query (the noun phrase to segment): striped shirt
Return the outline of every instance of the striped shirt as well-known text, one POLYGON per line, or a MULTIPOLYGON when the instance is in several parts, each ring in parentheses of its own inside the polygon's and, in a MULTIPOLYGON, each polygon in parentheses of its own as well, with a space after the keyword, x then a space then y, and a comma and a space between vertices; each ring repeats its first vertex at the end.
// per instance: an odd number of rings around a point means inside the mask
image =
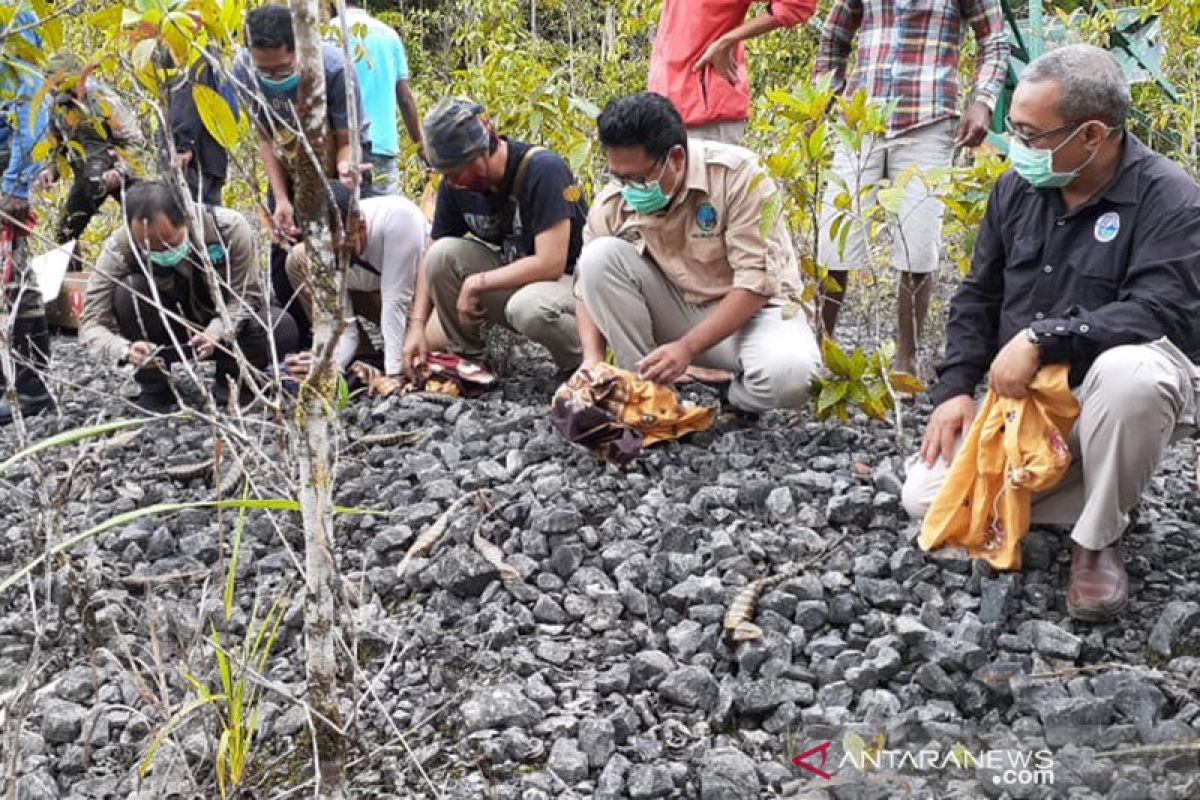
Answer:
POLYGON ((836 0, 823 27, 814 75, 832 74, 835 88, 849 95, 863 88, 872 101, 896 103, 887 123, 887 138, 940 120, 958 116, 958 66, 966 26, 970 25, 979 47, 972 99, 994 108, 1006 76, 1009 51, 1000 0, 836 0), (849 58, 856 33, 855 63, 847 76, 849 58))

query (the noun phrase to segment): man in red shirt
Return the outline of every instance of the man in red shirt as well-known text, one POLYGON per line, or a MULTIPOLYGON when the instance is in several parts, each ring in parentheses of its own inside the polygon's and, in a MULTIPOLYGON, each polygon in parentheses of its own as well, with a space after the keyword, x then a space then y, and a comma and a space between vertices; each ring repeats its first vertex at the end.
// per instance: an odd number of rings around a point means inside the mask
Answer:
POLYGON ((690 136, 735 144, 739 143, 749 117, 750 89, 743 42, 780 27, 792 27, 806 22, 816 10, 816 0, 771 0, 766 12, 746 21, 752 0, 664 0, 650 63, 648 89, 668 97, 680 113, 690 136))

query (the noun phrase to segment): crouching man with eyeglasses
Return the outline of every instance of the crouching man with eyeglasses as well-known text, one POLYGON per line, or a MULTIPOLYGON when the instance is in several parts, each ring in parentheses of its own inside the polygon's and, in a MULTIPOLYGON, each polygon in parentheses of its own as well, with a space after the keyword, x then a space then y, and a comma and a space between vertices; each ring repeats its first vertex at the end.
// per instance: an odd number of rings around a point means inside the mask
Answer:
POLYGON ((1067 363, 1080 412, 1068 443, 1074 463, 1058 486, 1033 498, 1033 523, 1073 525, 1071 572, 1066 607, 1077 620, 1106 621, 1127 604, 1127 577, 1119 544, 1134 508, 1172 441, 1195 430, 1200 353, 1200 189, 1182 168, 1150 150, 1124 128, 1131 101, 1125 74, 1108 52, 1088 45, 1073 45, 1048 52, 1027 67, 1014 94, 1009 121, 1012 169, 995 186, 977 239, 971 271, 951 303, 945 354, 931 396, 935 405, 920 453, 910 461, 902 499, 910 514, 922 517, 939 491, 956 450, 976 411, 972 395, 986 373, 990 388, 1003 397, 1023 397, 1042 364, 1067 363))
POLYGON ((688 138, 680 114, 665 96, 644 92, 611 101, 598 119, 599 138, 607 157, 609 184, 599 193, 591 210, 577 272, 577 317, 585 366, 604 360, 606 342, 620 367, 662 384, 689 378, 728 382, 727 397, 734 409, 754 413, 776 408, 802 408, 812 375, 821 361, 810 306, 803 302, 797 258, 782 214, 770 221, 766 237, 761 234, 767 203, 778 190, 751 151, 732 145, 688 138))
POLYGON ((177 408, 176 395, 168 379, 171 364, 183 360, 215 360, 214 397, 223 406, 236 391, 237 402, 248 403, 255 397, 236 355, 238 348, 251 367, 263 370, 297 347, 296 323, 286 311, 270 305, 261 289, 255 232, 240 213, 226 208, 206 207, 197 239, 189 230, 186 207, 170 185, 156 181, 143 181, 129 188, 124 199, 125 225, 110 235, 89 280, 78 337, 91 353, 109 365, 132 364, 140 391, 134 403, 148 412, 167 413, 177 408), (214 292, 218 292, 228 314, 220 315, 214 292))

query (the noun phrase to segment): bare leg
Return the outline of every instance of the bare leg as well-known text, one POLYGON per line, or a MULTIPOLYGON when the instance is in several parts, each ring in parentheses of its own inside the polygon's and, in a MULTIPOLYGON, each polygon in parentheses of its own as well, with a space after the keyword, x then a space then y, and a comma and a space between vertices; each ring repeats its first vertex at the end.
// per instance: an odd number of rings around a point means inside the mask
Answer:
POLYGON ((848 271, 838 271, 830 270, 827 277, 838 284, 837 290, 826 288, 820 288, 822 337, 832 337, 835 330, 838 318, 846 291, 848 276, 848 271))
POLYGON ((923 334, 933 282, 931 273, 899 272, 900 278, 898 290, 898 333, 899 339, 894 365, 895 371, 917 375, 917 345, 923 334))

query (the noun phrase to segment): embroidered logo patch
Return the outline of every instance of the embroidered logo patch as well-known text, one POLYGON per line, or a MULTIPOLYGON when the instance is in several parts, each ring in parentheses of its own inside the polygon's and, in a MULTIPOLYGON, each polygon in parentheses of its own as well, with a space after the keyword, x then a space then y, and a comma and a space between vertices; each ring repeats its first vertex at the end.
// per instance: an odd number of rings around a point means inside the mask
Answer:
POLYGON ((696 216, 697 225, 702 233, 709 233, 715 230, 719 223, 719 216, 717 211, 713 205, 709 202, 704 202, 697 207, 696 216))
POLYGON ((565 201, 569 203, 576 203, 582 198, 582 191, 579 185, 576 183, 563 188, 562 195, 565 201))
POLYGON ((1120 218, 1118 213, 1114 212, 1107 212, 1099 217, 1095 223, 1094 232, 1094 236, 1097 242, 1106 243, 1113 241, 1118 234, 1120 227, 1120 218))

